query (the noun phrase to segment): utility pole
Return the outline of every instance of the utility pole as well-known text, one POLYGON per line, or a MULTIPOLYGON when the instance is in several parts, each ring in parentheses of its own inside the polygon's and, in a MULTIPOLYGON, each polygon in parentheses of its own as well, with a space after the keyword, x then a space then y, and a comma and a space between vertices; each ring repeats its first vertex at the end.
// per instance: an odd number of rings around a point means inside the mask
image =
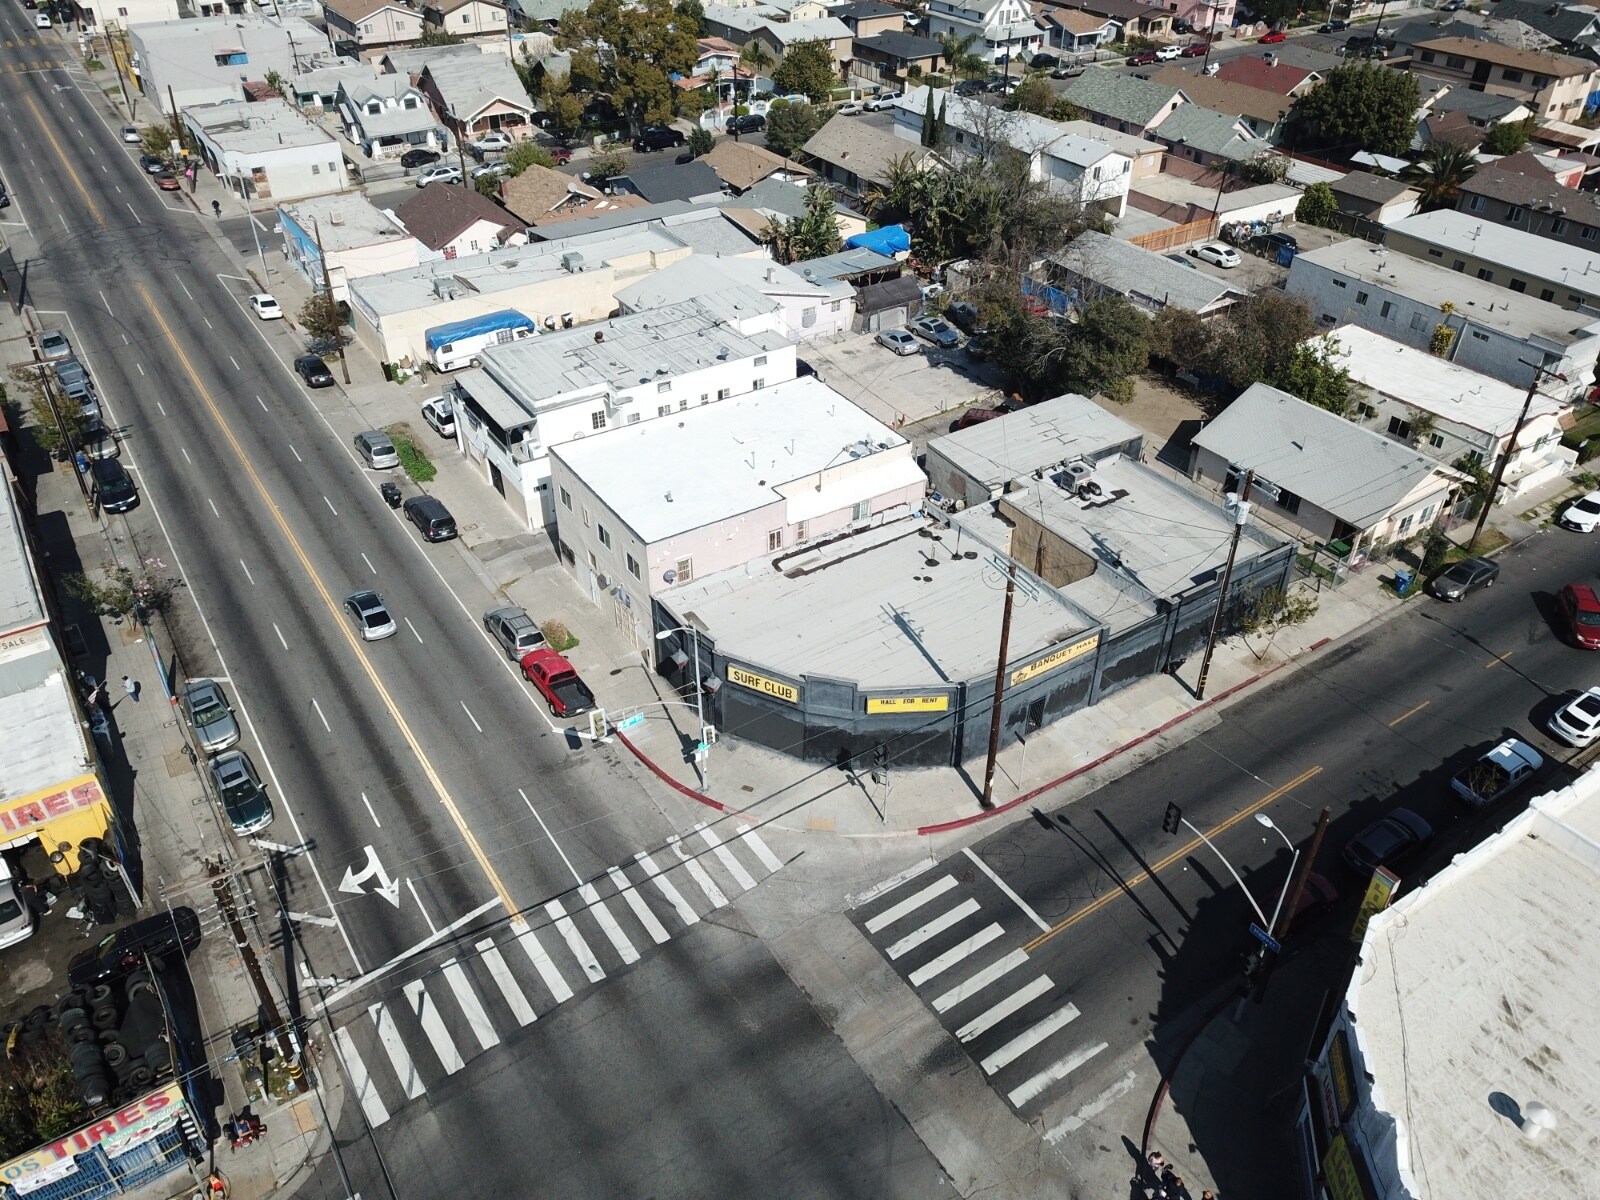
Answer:
POLYGON ((1303 858, 1287 903, 1281 911, 1275 926, 1270 932, 1273 937, 1281 941, 1290 927, 1326 832, 1331 816, 1331 808, 1323 807, 1309 847, 1303 858))
POLYGON ((1002 709, 1011 623, 1013 611, 1016 576, 1016 564, 1014 559, 1009 559, 1008 564, 1001 633, 993 697, 990 732, 983 788, 980 804, 985 811, 993 808, 992 785, 996 767, 1001 731, 1002 709))
POLYGON ((1519 360, 1533 369, 1533 377, 1528 388, 1522 408, 1507 445, 1505 452, 1499 457, 1490 487, 1484 499, 1473 535, 1468 545, 1468 551, 1474 551, 1502 482, 1508 464, 1517 447, 1517 441, 1525 424, 1539 385, 1546 375, 1565 382, 1565 374, 1550 371, 1541 365, 1519 360))
POLYGON ((207 872, 211 876, 213 892, 222 915, 227 922, 233 941, 255 989, 264 1018, 273 1031, 278 1050, 289 1076, 289 1091, 297 1093, 305 1089, 304 1072, 291 1038, 268 986, 253 948, 246 938, 234 900, 229 880, 220 861, 207 861, 207 872))
POLYGON ((1253 469, 1248 469, 1245 474, 1241 491, 1232 503, 1235 524, 1217 598, 1217 606, 1208 635, 1195 692, 1196 700, 1203 699, 1211 662, 1226 610, 1227 594, 1238 548, 1247 519, 1254 474, 1253 469))
POLYGON ((344 384, 349 385, 351 381, 338 316, 338 307, 332 291, 330 270, 320 235, 320 223, 314 219, 313 225, 322 271, 324 292, 334 321, 334 341, 338 351, 344 384))

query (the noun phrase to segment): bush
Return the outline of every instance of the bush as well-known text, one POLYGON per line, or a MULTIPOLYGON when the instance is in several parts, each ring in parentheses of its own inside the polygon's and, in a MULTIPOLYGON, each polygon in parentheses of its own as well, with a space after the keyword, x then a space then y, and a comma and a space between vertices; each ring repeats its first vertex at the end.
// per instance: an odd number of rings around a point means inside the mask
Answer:
POLYGON ((577 646, 579 641, 562 622, 552 619, 543 623, 541 629, 550 648, 558 653, 563 653, 567 650, 577 646))
POLYGON ((421 484, 432 481, 437 476, 437 470, 425 453, 402 425, 386 429, 394 445, 403 470, 412 481, 421 484))

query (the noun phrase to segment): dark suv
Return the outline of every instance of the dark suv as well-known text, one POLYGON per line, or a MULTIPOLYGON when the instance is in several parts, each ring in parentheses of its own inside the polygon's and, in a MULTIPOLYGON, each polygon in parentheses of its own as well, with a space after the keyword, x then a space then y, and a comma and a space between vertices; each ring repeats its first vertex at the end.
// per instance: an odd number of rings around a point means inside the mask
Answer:
POLYGON ((741 116, 729 117, 726 123, 726 131, 730 134, 739 134, 764 131, 766 123, 765 116, 754 114, 747 114, 741 116))
POLYGON ((405 514, 417 527, 426 541, 438 542, 458 537, 457 523, 442 502, 431 496, 420 496, 407 499, 403 505, 405 514))
POLYGON ((686 142, 685 135, 679 130, 667 126, 651 125, 643 128, 638 136, 631 142, 634 151, 644 153, 684 146, 686 142))

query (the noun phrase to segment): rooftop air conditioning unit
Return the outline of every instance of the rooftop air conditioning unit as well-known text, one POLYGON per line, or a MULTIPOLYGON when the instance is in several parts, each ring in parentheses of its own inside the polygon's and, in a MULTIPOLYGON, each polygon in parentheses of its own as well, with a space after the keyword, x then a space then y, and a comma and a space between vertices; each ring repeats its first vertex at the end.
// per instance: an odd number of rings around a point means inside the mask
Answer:
POLYGON ((1093 465, 1084 459, 1078 458, 1063 464, 1068 477, 1062 483, 1070 489, 1075 490, 1082 484, 1090 479, 1094 473, 1093 465))
POLYGON ((584 255, 580 252, 574 251, 563 254, 561 261, 563 269, 570 273, 581 273, 584 269, 584 255))
POLYGON ((443 300, 452 300, 457 298, 457 290, 453 279, 445 278, 436 278, 433 282, 433 292, 436 298, 443 300))

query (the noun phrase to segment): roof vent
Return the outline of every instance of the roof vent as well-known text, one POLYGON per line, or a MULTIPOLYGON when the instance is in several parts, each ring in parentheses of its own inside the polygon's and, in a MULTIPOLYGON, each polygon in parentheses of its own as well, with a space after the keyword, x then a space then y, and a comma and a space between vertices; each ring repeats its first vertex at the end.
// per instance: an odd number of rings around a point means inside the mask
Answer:
POLYGON ((344 213, 338 211, 334 211, 329 213, 329 220, 331 225, 338 226, 343 225, 345 221, 344 213))
POLYGON ((594 333, 594 340, 595 344, 600 344, 604 342, 604 330, 596 330, 594 333))
POLYGON ((669 366, 665 363, 659 363, 656 368, 656 374, 659 376, 663 376, 669 374, 669 366))
POLYGON ((436 298, 443 300, 452 300, 458 297, 454 280, 450 278, 434 278, 433 283, 433 293, 436 298))
POLYGON ((581 273, 584 269, 585 258, 581 252, 574 251, 563 254, 561 261, 563 269, 570 273, 581 273))

